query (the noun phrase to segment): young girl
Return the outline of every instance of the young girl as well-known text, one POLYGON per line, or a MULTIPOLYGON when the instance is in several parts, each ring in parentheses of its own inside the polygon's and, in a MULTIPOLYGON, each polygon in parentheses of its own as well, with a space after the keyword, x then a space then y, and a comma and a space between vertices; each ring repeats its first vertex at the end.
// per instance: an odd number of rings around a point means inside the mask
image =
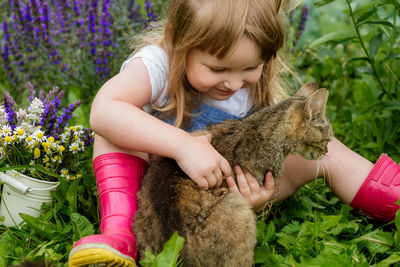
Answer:
MULTIPOLYGON (((114 264, 114 266, 133 266, 137 256, 134 237, 131 226, 136 209, 136 194, 148 164, 148 153, 175 159, 184 172, 202 189, 220 186, 225 176, 231 192, 239 194, 246 198, 255 211, 262 209, 272 196, 274 189, 273 176, 268 172, 265 185, 259 186, 252 175, 238 166, 231 166, 210 144, 211 136, 192 137, 188 132, 203 128, 207 125, 229 119, 243 117, 254 111, 278 101, 284 91, 280 77, 284 66, 277 53, 283 44, 284 34, 281 18, 281 1, 249 0, 238 1, 234 0, 171 0, 165 32, 159 42, 144 47, 123 63, 120 73, 105 83, 94 99, 90 116, 91 127, 96 133, 93 164, 99 196, 101 221, 101 234, 83 238, 76 243, 70 253, 70 266, 78 266, 100 263, 114 264), (233 181, 232 172, 236 173, 238 184, 233 181)), ((330 174, 329 183, 334 193, 343 201, 384 221, 392 220, 398 206, 394 204, 400 195, 400 167, 384 154, 375 165, 349 149, 334 138, 328 146, 329 152, 323 161, 332 161, 336 164, 320 164, 326 167, 324 171, 317 167, 317 162, 306 160, 298 156, 292 156, 287 159, 285 170, 280 178, 280 186, 277 198, 283 199, 294 193, 301 186, 326 173, 330 174)))

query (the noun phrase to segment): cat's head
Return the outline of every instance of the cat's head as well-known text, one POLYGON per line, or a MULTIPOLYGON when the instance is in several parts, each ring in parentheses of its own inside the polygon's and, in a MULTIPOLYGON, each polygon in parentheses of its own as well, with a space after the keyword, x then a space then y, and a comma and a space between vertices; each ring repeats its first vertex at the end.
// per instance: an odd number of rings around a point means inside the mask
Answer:
POLYGON ((327 99, 329 94, 327 89, 323 88, 319 89, 317 83, 309 83, 302 86, 292 98, 294 103, 288 109, 286 118, 289 126, 289 138, 293 143, 294 153, 299 154, 307 159, 319 159, 327 153, 327 144, 333 138, 333 133, 331 125, 325 113, 327 99))

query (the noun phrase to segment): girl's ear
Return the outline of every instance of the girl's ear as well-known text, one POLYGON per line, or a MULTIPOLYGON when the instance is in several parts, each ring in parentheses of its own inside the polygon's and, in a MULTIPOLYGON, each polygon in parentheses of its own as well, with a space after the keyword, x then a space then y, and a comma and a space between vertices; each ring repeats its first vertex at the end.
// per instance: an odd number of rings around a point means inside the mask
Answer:
POLYGON ((327 100, 329 93, 327 89, 323 88, 321 88, 316 91, 309 96, 305 101, 305 113, 307 117, 307 118, 311 120, 315 114, 325 114, 325 111, 327 100))
POLYGON ((295 94, 295 96, 302 96, 306 98, 307 98, 311 95, 317 90, 318 90, 318 84, 315 82, 311 82, 302 86, 295 94))

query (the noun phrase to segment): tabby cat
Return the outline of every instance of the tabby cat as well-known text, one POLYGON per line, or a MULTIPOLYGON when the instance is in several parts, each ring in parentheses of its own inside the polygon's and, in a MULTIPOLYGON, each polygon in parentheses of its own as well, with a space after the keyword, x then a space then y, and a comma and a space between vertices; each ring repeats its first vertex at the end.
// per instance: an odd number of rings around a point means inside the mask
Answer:
MULTIPOLYGON (((182 171, 174 160, 166 158, 153 158, 138 193, 138 209, 134 221, 133 229, 136 235, 139 254, 143 257, 146 250, 156 253, 160 251, 165 243, 175 231, 186 239, 181 254, 184 266, 252 266, 254 247, 256 243, 256 230, 255 215, 247 201, 239 195, 231 193, 221 194, 221 189, 202 190, 182 171)), ((249 170, 261 185, 267 171, 271 171, 276 180, 280 175, 284 166, 286 156, 290 154, 299 154, 307 159, 320 159, 327 151, 327 145, 332 137, 332 128, 325 114, 325 109, 328 93, 326 89, 318 89, 317 83, 310 83, 305 85, 292 97, 276 105, 262 109, 245 118, 238 120, 228 120, 218 124, 209 126, 205 131, 212 133, 212 144, 219 153, 228 160, 231 166, 238 165, 249 170)))

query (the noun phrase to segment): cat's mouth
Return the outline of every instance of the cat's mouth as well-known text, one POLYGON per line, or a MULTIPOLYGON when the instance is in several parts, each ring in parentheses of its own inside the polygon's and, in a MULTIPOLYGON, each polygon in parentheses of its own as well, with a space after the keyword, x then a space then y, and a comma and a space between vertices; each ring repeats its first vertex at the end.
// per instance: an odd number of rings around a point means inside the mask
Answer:
POLYGON ((317 151, 313 150, 309 150, 302 154, 303 157, 309 160, 319 160, 323 159, 327 152, 327 148, 326 150, 321 150, 317 151))

